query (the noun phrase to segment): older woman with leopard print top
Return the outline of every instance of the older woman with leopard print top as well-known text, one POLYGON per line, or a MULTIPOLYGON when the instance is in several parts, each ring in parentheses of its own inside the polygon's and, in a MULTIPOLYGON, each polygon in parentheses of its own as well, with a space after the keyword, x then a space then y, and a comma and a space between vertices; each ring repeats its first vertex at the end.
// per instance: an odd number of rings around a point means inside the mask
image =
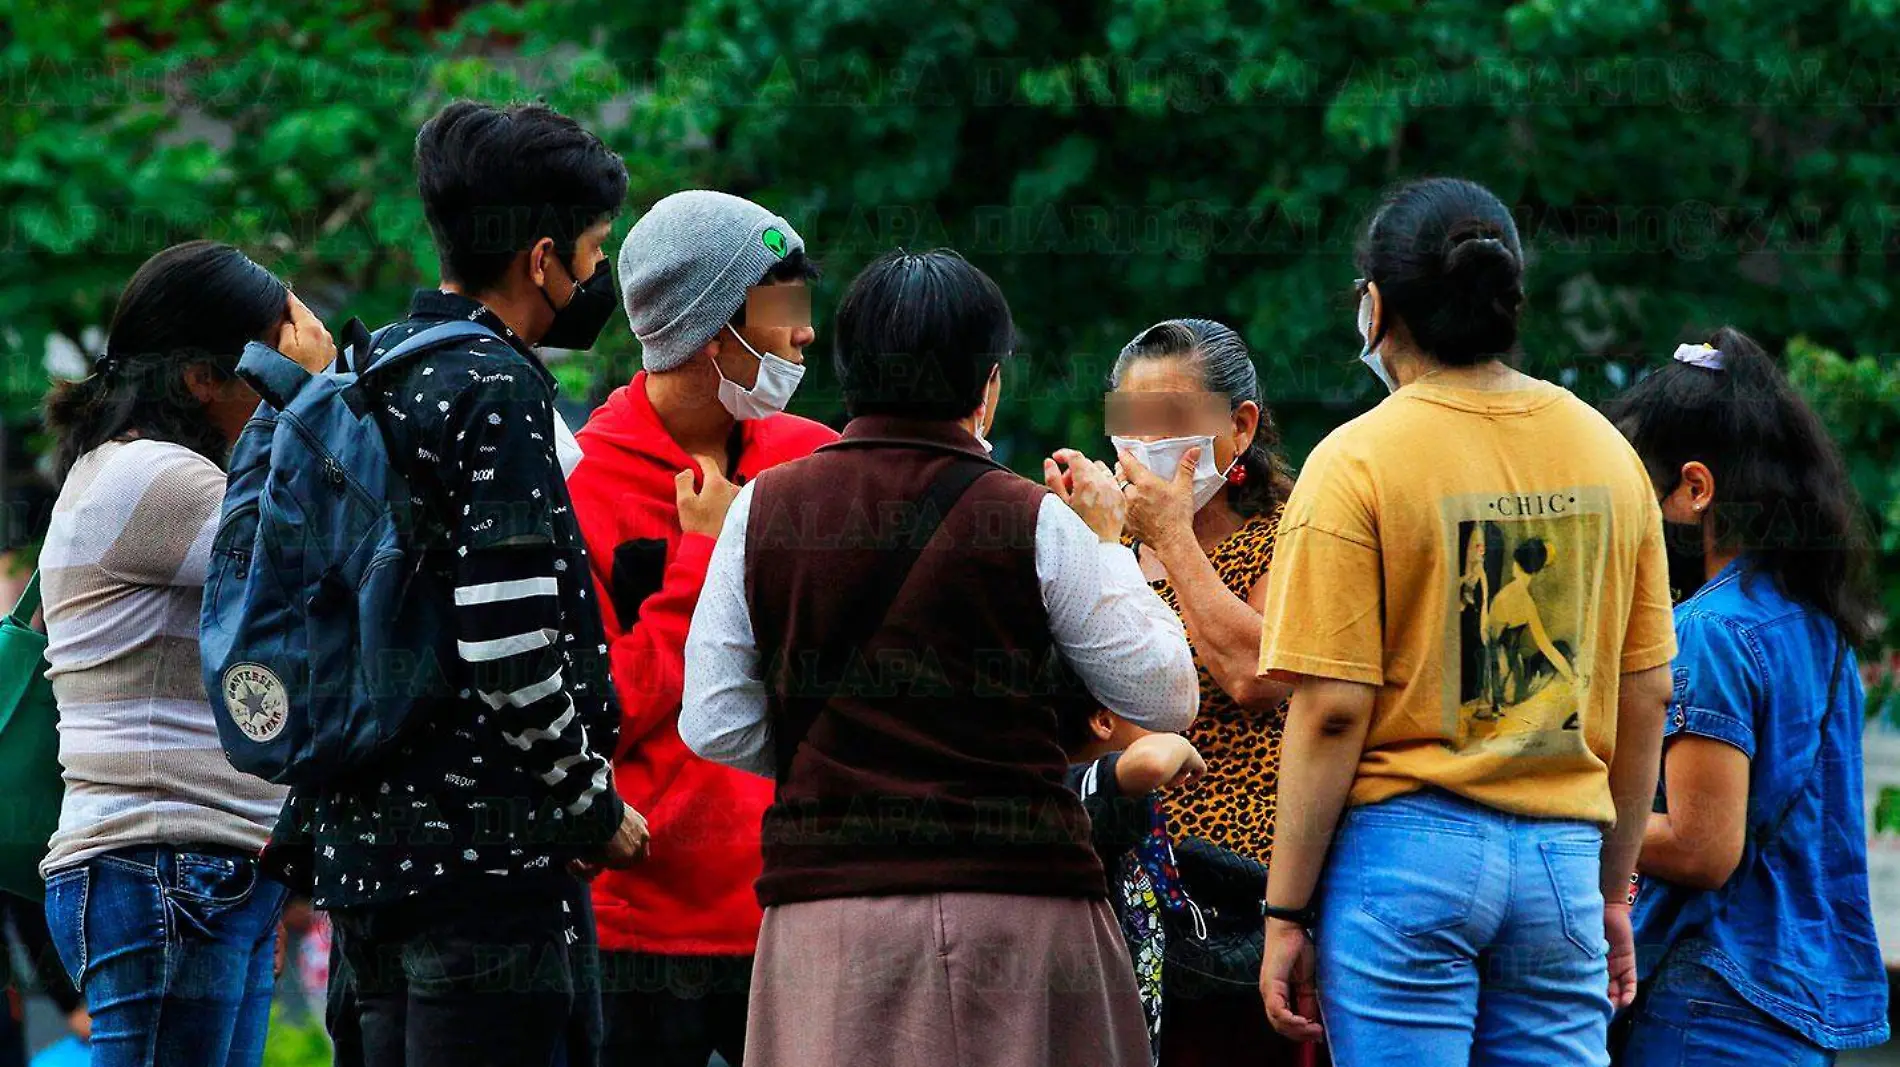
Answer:
MULTIPOLYGON (((1127 530, 1145 574, 1158 594, 1182 616, 1194 653, 1201 689, 1201 712, 1186 735, 1206 759, 1207 773, 1200 781, 1163 797, 1175 841, 1196 837, 1265 865, 1271 858, 1280 745, 1289 688, 1257 676, 1261 611, 1279 509, 1292 485, 1248 349, 1233 329, 1206 319, 1176 319, 1148 327, 1122 350, 1112 371, 1106 416, 1128 502, 1127 530)), ((1301 1063, 1301 1052, 1271 1029, 1254 990, 1190 998, 1164 986, 1161 1063, 1167 1067, 1236 1063, 1301 1063)))

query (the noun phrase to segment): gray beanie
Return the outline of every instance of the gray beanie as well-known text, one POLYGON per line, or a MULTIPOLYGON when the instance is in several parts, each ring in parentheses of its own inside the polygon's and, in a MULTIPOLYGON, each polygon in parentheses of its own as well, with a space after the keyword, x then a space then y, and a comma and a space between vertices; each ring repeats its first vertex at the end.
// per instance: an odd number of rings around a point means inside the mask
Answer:
POLYGON ((624 307, 642 351, 643 368, 657 372, 677 368, 714 337, 744 306, 748 289, 757 284, 774 264, 804 247, 803 240, 785 219, 743 198, 704 189, 674 193, 658 201, 627 234, 617 260, 624 307))

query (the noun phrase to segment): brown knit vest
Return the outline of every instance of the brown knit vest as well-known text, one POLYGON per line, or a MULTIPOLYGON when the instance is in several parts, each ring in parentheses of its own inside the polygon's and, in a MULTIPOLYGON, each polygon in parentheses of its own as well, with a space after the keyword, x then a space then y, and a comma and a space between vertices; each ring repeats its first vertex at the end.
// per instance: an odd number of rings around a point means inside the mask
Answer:
POLYGON ((840 443, 761 473, 753 485, 746 545, 746 588, 756 644, 760 650, 776 747, 777 792, 763 825, 764 871, 756 887, 763 906, 834 897, 961 891, 1100 897, 1105 892, 1104 873, 1091 847, 1087 816, 1062 779, 1066 764, 1056 718, 1087 698, 1053 647, 1034 562, 1037 516, 1047 489, 1001 469, 977 478, 925 545, 876 636, 855 655, 834 687, 816 687, 811 667, 832 635, 858 612, 893 531, 914 520, 912 504, 958 455, 984 458, 969 434, 951 424, 868 417, 852 421, 840 443))

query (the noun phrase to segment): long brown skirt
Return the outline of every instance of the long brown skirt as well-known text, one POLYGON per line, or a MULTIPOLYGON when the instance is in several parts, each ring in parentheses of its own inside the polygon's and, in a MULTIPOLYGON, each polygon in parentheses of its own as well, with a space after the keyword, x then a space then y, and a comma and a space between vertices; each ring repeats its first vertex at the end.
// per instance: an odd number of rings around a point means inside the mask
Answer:
POLYGON ((767 908, 755 958, 745 1057, 748 1067, 1150 1067, 1151 1055, 1131 963, 1115 920, 1103 901, 976 893, 828 899, 767 908))

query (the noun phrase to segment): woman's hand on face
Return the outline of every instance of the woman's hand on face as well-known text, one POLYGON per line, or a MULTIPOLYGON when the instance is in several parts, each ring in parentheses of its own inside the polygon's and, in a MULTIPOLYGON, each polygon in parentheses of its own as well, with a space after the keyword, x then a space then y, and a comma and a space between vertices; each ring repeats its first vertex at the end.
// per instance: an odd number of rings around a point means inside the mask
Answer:
POLYGON ((322 323, 293 292, 288 296, 286 320, 279 330, 273 347, 311 374, 321 373, 331 368, 336 358, 336 349, 333 339, 322 323))
POLYGON ((1172 538, 1191 534, 1194 516, 1193 495, 1193 475, 1202 450, 1196 447, 1186 450, 1177 470, 1165 472, 1150 471, 1126 449, 1120 453, 1117 469, 1125 486, 1124 494, 1127 499, 1126 531, 1137 540, 1156 548, 1172 538))
POLYGON ((1126 500, 1107 464, 1092 460, 1071 448, 1057 452, 1044 463, 1045 482, 1054 493, 1075 511, 1103 542, 1119 542, 1126 515, 1126 500))

